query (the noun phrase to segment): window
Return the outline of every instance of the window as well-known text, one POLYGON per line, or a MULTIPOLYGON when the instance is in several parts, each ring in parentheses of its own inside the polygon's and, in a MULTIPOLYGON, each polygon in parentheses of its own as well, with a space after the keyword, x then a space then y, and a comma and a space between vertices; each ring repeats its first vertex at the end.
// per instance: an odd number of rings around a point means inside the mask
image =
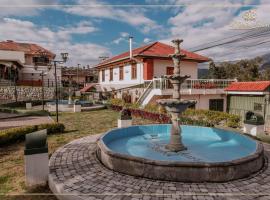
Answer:
POLYGON ((33 57, 32 60, 33 63, 39 65, 46 65, 50 63, 48 62, 50 62, 48 57, 33 57))
POLYGON ((133 79, 137 79, 137 65, 136 64, 132 64, 131 71, 131 78, 133 79))
POLYGON ((102 82, 105 82, 105 70, 102 70, 102 82))
POLYGON ((224 100, 222 99, 210 99, 209 102, 209 110, 219 111, 223 112, 224 110, 224 100))
POLYGON ((263 110, 262 105, 263 104, 258 103, 254 103, 254 111, 262 111, 263 110))
POLYGON ((120 66, 119 69, 119 80, 123 80, 124 78, 124 71, 123 66, 120 66))
POLYGON ((113 68, 110 68, 110 76, 109 80, 112 81, 113 81, 113 68))

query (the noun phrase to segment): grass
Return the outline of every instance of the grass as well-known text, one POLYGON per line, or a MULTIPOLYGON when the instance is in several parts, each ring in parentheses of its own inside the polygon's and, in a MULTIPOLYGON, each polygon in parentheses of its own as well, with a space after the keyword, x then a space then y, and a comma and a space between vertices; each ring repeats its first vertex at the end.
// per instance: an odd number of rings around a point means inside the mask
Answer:
MULTIPOLYGON (((24 181, 24 156, 23 152, 24 148, 24 142, 20 142, 6 147, 0 148, 0 199, 5 199, 9 200, 18 199, 26 199, 55 200, 55 197, 51 195, 51 193, 48 188, 42 188, 33 191, 26 188, 24 181), (27 193, 46 193, 49 195, 25 196, 21 196, 27 193), (3 196, 4 193, 7 196, 3 196)), ((61 113, 59 116, 59 122, 63 123, 66 128, 65 133, 61 134, 52 135, 48 136, 49 154, 52 154, 56 149, 73 140, 79 138, 89 135, 103 133, 117 126, 117 120, 119 113, 111 110, 100 110, 98 111, 85 112, 77 113, 61 113)), ((150 121, 143 119, 135 118, 133 121, 134 124, 143 124, 154 123, 150 121)))

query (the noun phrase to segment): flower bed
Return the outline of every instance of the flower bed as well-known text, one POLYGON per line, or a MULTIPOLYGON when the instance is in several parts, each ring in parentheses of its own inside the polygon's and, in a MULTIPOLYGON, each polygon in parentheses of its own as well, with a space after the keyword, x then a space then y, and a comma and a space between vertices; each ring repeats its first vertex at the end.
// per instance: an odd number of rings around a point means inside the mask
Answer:
MULTIPOLYGON (((179 118, 181 124, 188 125, 206 126, 209 127, 218 126, 222 126, 234 128, 240 128, 240 118, 239 116, 223 112, 206 110, 187 109, 179 118)), ((137 104, 133 104, 127 103, 120 99, 112 99, 109 103, 109 107, 119 112, 124 107, 128 108, 133 116, 151 120, 156 121, 160 123, 169 123, 171 122, 169 114, 163 110, 156 104, 150 104, 145 106, 144 109, 140 109, 137 104)))

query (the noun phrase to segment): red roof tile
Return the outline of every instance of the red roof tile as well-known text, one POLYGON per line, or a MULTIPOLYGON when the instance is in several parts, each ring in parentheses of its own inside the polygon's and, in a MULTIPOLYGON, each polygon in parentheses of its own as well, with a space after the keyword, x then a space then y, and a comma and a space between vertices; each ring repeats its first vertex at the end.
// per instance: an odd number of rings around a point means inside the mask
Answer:
MULTIPOLYGON (((174 47, 171 46, 160 42, 156 42, 149 44, 132 50, 133 57, 140 56, 145 56, 164 57, 169 57, 169 55, 174 53, 174 47)), ((187 56, 183 59, 190 60, 194 60, 198 62, 204 62, 209 61, 209 58, 203 56, 198 54, 181 49, 181 53, 186 55, 187 56)), ((98 64, 96 67, 98 67, 124 59, 129 58, 129 51, 123 53, 106 60, 98 64)))
POLYGON ((88 92, 91 88, 96 86, 98 84, 96 83, 91 83, 93 84, 86 85, 84 88, 80 89, 80 92, 85 93, 83 92, 88 92))
POLYGON ((270 81, 258 81, 254 82, 234 82, 230 84, 226 89, 225 87, 225 91, 265 91, 269 86, 270 88, 270 81))
POLYGON ((0 42, 0 50, 18 51, 22 51, 26 53, 24 54, 32 54, 30 55, 38 54, 45 51, 49 56, 54 57, 55 57, 55 54, 48 50, 36 44, 28 43, 21 43, 9 40, 5 41, 0 42))

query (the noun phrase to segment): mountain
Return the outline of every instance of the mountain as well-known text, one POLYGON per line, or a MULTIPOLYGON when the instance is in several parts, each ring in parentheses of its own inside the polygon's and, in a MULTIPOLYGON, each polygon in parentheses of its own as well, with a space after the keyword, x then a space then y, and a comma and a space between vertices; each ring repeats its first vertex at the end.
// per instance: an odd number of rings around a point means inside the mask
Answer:
POLYGON ((270 53, 269 53, 267 54, 266 54, 262 56, 263 62, 263 64, 261 66, 261 70, 266 70, 264 69, 270 68, 270 53))

